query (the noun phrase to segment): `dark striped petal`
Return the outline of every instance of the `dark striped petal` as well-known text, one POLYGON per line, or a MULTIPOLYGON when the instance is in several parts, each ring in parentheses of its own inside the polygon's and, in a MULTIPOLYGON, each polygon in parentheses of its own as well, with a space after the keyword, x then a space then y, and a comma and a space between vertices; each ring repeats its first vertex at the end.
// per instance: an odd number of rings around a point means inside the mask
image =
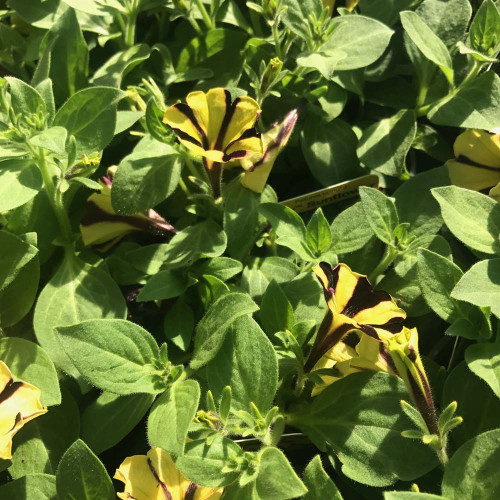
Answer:
POLYGON ((456 160, 448 160, 446 163, 451 181, 454 185, 465 188, 478 191, 496 185, 500 180, 500 168, 486 167, 481 165, 477 165, 456 160))
MULTIPOLYGON (((262 141, 264 152, 263 157, 247 161, 242 161, 242 166, 247 170, 242 178, 242 185, 260 194, 263 190, 275 161, 278 155, 288 142, 298 117, 298 111, 294 110, 289 113, 279 122, 273 125, 271 129, 262 134, 262 141)), ((250 155, 251 159, 255 155, 250 155)))
MULTIPOLYGON (((366 276, 353 272, 346 264, 340 264, 330 270, 328 264, 321 263, 319 269, 313 268, 323 286, 326 300, 330 303, 329 295, 333 293, 337 312, 351 318, 360 325, 369 325, 382 328, 387 324, 390 332, 402 330, 394 323, 401 323, 406 316, 405 311, 398 307, 393 299, 387 292, 379 290, 375 291, 366 276)), ((366 333, 376 338, 376 334, 369 329, 366 333)))
POLYGON ((129 216, 123 216, 116 214, 111 205, 111 185, 102 183, 103 185, 101 192, 92 194, 87 200, 85 216, 81 219, 80 228, 83 242, 86 246, 95 245, 101 246, 101 250, 106 250, 126 235, 133 231, 143 231, 162 236, 166 236, 177 232, 174 227, 167 222, 164 218, 152 210, 129 216))
POLYGON ((47 409, 42 407, 40 400, 40 390, 34 386, 26 382, 20 381, 14 381, 11 373, 6 364, 0 360, 0 459, 10 459, 12 456, 12 439, 15 434, 24 424, 37 417, 47 412, 47 409))
POLYGON ((473 164, 500 169, 500 134, 494 134, 481 130, 469 129, 459 135, 456 139, 454 145, 454 152, 455 156, 459 161, 462 157, 468 162, 473 164))

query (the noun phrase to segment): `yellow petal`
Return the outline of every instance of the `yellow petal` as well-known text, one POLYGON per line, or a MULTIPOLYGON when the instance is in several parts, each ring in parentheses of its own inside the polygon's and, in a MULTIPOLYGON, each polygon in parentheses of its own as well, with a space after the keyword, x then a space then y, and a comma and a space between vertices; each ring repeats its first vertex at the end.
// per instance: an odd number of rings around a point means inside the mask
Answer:
POLYGON ((500 202, 500 181, 498 184, 489 191, 489 196, 496 200, 496 201, 500 202))
POLYGON ((454 144, 454 153, 458 160, 462 156, 471 161, 472 163, 500 169, 500 134, 491 134, 482 130, 469 129, 458 136, 454 144))
POLYGON ((475 166, 455 160, 448 160, 446 164, 452 184, 457 186, 474 190, 481 190, 492 186, 500 182, 500 170, 497 170, 492 167, 483 167, 479 165, 475 166))
POLYGON ((359 2, 359 0, 346 0, 346 7, 348 10, 348 11, 352 12, 359 2))
MULTIPOLYGON (((227 108, 226 115, 224 121, 221 125, 221 129, 222 142, 219 149, 225 150, 231 142, 238 140, 247 130, 254 128, 257 120, 261 111, 259 105, 255 100, 247 96, 240 96, 234 100, 230 108, 227 108)), ((262 146, 261 144, 258 152, 262 152, 262 146)))
POLYGON ((189 142, 200 147, 204 147, 204 135, 202 131, 194 118, 191 108, 186 103, 179 103, 172 106, 165 111, 163 122, 172 128, 177 134, 179 138, 187 142, 189 142))
POLYGON ((48 411, 40 404, 40 390, 34 386, 26 382, 20 381, 14 381, 11 373, 8 367, 0 360, 0 459, 11 459, 12 439, 14 435, 24 424, 48 411))

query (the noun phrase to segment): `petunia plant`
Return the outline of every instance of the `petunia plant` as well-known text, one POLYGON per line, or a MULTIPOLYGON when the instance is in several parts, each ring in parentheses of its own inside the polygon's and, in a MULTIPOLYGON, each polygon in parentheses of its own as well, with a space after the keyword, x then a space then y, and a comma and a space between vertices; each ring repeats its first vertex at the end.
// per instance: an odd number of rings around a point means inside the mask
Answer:
POLYGON ((500 381, 500 135, 500 6, 494 0, 171 0, 0 0, 0 499, 12 500, 189 500, 386 499, 498 500, 499 495, 500 381))

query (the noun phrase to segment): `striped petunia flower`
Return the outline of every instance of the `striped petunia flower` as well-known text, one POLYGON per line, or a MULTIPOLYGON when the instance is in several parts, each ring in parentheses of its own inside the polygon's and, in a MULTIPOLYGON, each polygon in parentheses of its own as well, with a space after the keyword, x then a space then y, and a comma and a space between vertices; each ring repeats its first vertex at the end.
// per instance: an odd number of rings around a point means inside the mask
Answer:
POLYGON ((489 195, 496 199, 500 199, 500 133, 492 133, 482 130, 469 129, 459 135, 456 139, 454 145, 454 153, 456 158, 446 162, 452 183, 457 186, 473 190, 482 190, 487 188, 491 188, 489 195))
POLYGON ((214 88, 207 92, 197 91, 189 93, 186 99, 186 103, 178 103, 168 108, 164 115, 163 122, 170 127, 177 135, 179 142, 185 146, 193 155, 203 157, 204 163, 211 177, 215 196, 220 196, 217 180, 220 176, 221 164, 242 158, 253 153, 262 154, 263 150, 261 138, 255 127, 261 111, 257 102, 249 96, 239 96, 233 102, 229 90, 221 88, 214 88))
POLYGON ((99 246, 102 251, 108 249, 128 234, 135 231, 142 231, 157 235, 176 234, 176 229, 157 213, 151 209, 144 212, 128 216, 119 215, 114 210, 111 203, 111 195, 112 177, 117 168, 111 166, 106 177, 102 177, 99 183, 102 187, 100 192, 92 194, 87 200, 85 213, 80 222, 80 228, 84 245, 89 246, 93 245, 99 246))
POLYGON ((26 382, 20 381, 14 381, 11 371, 4 362, 0 361, 0 459, 6 460, 12 458, 12 441, 13 437, 26 423, 35 418, 46 413, 47 409, 43 407, 40 402, 40 390, 36 387, 26 382))
POLYGON ((156 447, 150 449, 147 455, 138 455, 127 457, 116 471, 114 478, 125 484, 124 492, 117 493, 119 498, 127 500, 217 500, 222 496, 223 488, 217 488, 201 487, 190 481, 179 471, 169 454, 161 448, 156 447))
POLYGON ((272 125, 271 128, 262 134, 263 154, 256 154, 250 155, 241 160, 242 167, 246 170, 241 179, 241 184, 247 188, 258 193, 262 193, 275 161, 278 155, 286 145, 291 135, 298 117, 298 110, 295 109, 290 112, 280 121, 272 125))
POLYGON ((205 157, 209 169, 214 162, 224 163, 236 159, 241 158, 250 153, 262 153, 262 144, 260 136, 255 127, 261 111, 257 102, 249 96, 241 96, 232 101, 231 94, 227 89, 215 88, 207 92, 197 91, 189 93, 186 99, 186 103, 177 103, 166 110, 163 121, 175 131, 180 142, 195 155, 205 157))
POLYGON ((304 367, 306 372, 311 371, 320 360, 326 354, 347 336, 350 332, 358 331, 380 342, 385 336, 402 331, 402 322, 407 315, 395 302, 387 292, 373 289, 366 276, 353 272, 346 264, 339 264, 333 268, 325 261, 312 268, 323 287, 324 296, 328 307, 327 312, 319 328, 312 350, 304 367))

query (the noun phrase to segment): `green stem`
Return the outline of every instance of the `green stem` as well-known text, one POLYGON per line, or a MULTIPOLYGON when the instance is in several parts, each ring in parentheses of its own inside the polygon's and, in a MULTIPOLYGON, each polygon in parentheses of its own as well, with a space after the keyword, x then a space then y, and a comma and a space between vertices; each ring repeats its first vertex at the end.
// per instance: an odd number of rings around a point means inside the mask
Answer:
POLYGON ((132 0, 132 2, 128 9, 126 21, 125 44, 128 47, 132 47, 135 42, 135 35, 136 25, 138 10, 138 0, 132 0))
POLYGON ((276 55, 281 61, 283 57, 280 41, 279 38, 278 23, 279 22, 275 21, 272 27, 272 31, 274 39, 276 51, 276 55))
POLYGON ((447 368, 447 372, 449 372, 453 364, 454 359, 457 348, 459 341, 460 337, 456 337, 455 340, 449 362, 447 368))
POLYGON ((196 32, 199 36, 203 35, 203 32, 200 27, 197 21, 190 15, 187 19, 190 23, 196 32))
POLYGON ((381 260, 377 266, 368 277, 368 279, 373 285, 377 277, 386 270, 389 265, 391 264, 398 254, 398 250, 392 247, 387 247, 386 252, 385 250, 384 255, 381 260))
POLYGON ((195 2, 202 16, 204 22, 209 31, 211 29, 214 27, 214 24, 201 0, 195 0, 195 2))
POLYGON ((446 466, 449 460, 446 450, 445 446, 443 446, 440 450, 436 450, 437 455, 440 462, 444 469, 446 466))
POLYGON ((51 205, 56 216, 65 246, 71 245, 73 240, 73 234, 68 216, 65 210, 61 193, 55 186, 45 160, 45 153, 41 147, 38 155, 30 148, 35 159, 42 176, 45 188, 51 205))

